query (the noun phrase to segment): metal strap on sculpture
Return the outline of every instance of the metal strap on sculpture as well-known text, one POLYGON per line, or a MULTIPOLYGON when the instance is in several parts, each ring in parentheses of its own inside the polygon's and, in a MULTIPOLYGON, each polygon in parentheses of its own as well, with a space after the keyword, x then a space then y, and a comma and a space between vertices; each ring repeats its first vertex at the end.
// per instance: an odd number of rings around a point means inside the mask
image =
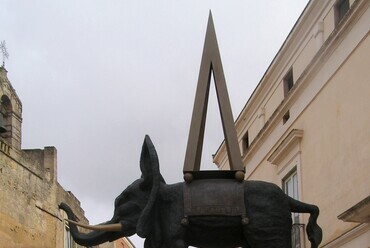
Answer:
POLYGON ((224 74, 213 21, 211 12, 210 11, 208 22, 199 75, 197 88, 192 117, 183 170, 185 182, 190 182, 194 178, 208 178, 217 177, 222 174, 225 178, 231 173, 236 179, 240 181, 244 179, 244 170, 241 159, 241 155, 239 150, 235 128, 224 74), (230 172, 223 172, 219 171, 215 172, 200 171, 200 167, 205 127, 211 75, 213 72, 222 124, 230 167, 230 172))
POLYGON ((185 226, 189 226, 189 222, 188 218, 192 216, 240 216, 242 221, 240 223, 248 224, 248 220, 246 217, 244 197, 244 185, 241 183, 244 178, 244 171, 238 146, 237 138, 224 74, 211 12, 210 11, 207 28, 203 51, 193 112, 183 170, 185 183, 184 186, 184 218, 181 223, 185 226), (213 73, 219 108, 228 156, 230 167, 230 171, 201 171, 200 168, 204 135, 211 78, 212 73, 213 73))

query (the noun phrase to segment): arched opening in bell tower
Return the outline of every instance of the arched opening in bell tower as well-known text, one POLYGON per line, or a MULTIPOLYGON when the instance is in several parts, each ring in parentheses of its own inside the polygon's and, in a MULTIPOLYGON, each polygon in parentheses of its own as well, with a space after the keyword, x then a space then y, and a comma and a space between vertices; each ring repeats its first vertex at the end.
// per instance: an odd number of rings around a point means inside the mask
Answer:
POLYGON ((12 123, 11 119, 12 115, 12 105, 10 100, 8 96, 6 95, 2 95, 0 105, 0 129, 1 137, 5 139, 8 142, 10 142, 12 129, 12 123))

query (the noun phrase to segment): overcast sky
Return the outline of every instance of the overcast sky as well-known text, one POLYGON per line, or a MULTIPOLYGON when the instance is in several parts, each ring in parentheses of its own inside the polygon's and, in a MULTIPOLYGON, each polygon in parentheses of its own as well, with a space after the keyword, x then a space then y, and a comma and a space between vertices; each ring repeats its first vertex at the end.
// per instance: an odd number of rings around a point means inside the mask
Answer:
MULTIPOLYGON (((212 10, 214 22, 234 117, 237 117, 306 5, 308 0, 209 1, 189 0, 134 1, 116 0, 0 0, 0 40, 5 40, 10 57, 5 63, 9 78, 23 104, 22 148, 41 148, 54 145, 58 151, 58 180, 63 187, 77 196, 91 223, 96 224, 112 218, 114 198, 128 185, 140 176, 139 161, 141 147, 145 134, 149 134, 158 152, 162 174, 168 184, 182 180, 182 171, 208 16, 209 10, 212 10)), ((211 89, 202 164, 200 169, 215 169, 211 157, 224 139, 214 89, 211 89)), ((142 240, 134 236, 132 240, 137 247, 142 247, 142 240)))

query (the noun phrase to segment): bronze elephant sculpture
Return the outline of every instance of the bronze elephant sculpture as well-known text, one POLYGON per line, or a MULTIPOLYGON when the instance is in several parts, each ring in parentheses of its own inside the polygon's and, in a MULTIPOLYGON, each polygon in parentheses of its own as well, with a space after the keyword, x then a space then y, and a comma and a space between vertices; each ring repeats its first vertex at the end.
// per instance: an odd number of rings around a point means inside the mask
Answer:
POLYGON ((277 186, 268 182, 256 181, 243 181, 245 210, 248 223, 241 224, 240 216, 199 216, 189 217, 185 226, 182 221, 184 217, 184 182, 168 185, 160 174, 157 153, 149 137, 146 135, 141 154, 140 167, 143 175, 126 188, 115 200, 115 209, 112 219, 101 225, 86 227, 95 230, 85 234, 78 231, 75 215, 65 203, 61 203, 59 207, 65 211, 71 221, 69 224, 71 233, 76 243, 85 246, 91 246, 136 234, 145 239, 145 248, 185 248, 189 246, 208 248, 231 248, 235 247, 252 248, 290 248, 292 223, 291 212, 310 213, 309 221, 306 229, 308 238, 311 243, 311 248, 317 248, 322 238, 321 228, 316 223, 319 213, 318 207, 295 200, 288 196, 277 186))

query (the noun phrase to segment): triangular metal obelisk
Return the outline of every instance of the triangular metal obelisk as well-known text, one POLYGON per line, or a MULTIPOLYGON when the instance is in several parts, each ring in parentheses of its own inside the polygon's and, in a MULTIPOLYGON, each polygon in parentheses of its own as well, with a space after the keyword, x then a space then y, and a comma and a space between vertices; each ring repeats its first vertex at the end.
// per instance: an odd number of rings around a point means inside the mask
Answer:
MULTIPOLYGON (((219 107, 229 162, 231 171, 234 171, 236 178, 240 180, 244 179, 244 170, 241 159, 241 155, 239 150, 235 128, 228 94, 219 50, 211 12, 210 11, 208 22, 199 75, 197 88, 190 129, 184 165, 183 172, 186 181, 191 181, 196 174, 200 172, 200 167, 205 127, 207 109, 210 85, 211 72, 213 72, 219 107)), ((212 173, 217 177, 216 172, 212 173)))

